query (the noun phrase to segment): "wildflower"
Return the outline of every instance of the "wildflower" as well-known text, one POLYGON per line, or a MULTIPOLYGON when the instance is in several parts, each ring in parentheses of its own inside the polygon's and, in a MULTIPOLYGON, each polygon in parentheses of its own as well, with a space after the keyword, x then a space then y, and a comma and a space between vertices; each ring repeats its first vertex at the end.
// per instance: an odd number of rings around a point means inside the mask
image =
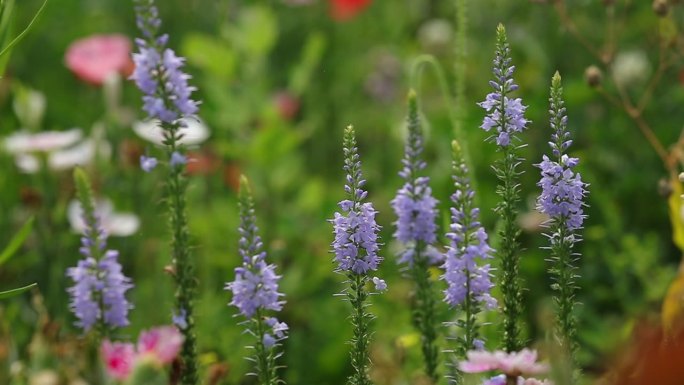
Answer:
POLYGON ((332 18, 338 21, 345 21, 353 18, 361 12, 371 4, 372 0, 331 0, 331 7, 330 11, 332 18))
MULTIPOLYGON (((379 247, 377 234, 380 228, 375 221, 376 212, 371 203, 362 201, 367 197, 367 193, 363 188, 366 182, 361 174, 361 163, 356 144, 355 132, 352 126, 348 126, 344 132, 343 150, 344 154, 344 169, 346 173, 345 184, 346 199, 338 203, 343 213, 336 212, 331 220, 335 237, 332 246, 337 272, 345 273, 349 286, 345 290, 346 297, 353 309, 351 319, 354 330, 351 342, 352 348, 350 353, 354 371, 347 382, 360 385, 371 384, 366 370, 370 362, 368 348, 370 344, 369 322, 372 316, 367 310, 368 305, 366 301, 368 297, 365 287, 368 280, 368 271, 377 269, 382 258, 378 255, 379 247)), ((376 285, 382 288, 383 282, 375 276, 376 285)))
POLYGON ((378 291, 383 291, 387 290, 387 285, 385 281, 377 277, 373 277, 372 280, 375 286, 375 289, 378 291))
POLYGON ((139 355, 148 355, 154 358, 161 364, 170 364, 180 351, 182 345, 183 339, 182 335, 175 326, 162 326, 145 331, 142 331, 138 339, 137 350, 139 355))
MULTIPOLYGON (((436 206, 438 202, 432 195, 428 177, 418 175, 427 165, 420 157, 423 150, 423 139, 416 105, 415 92, 409 96, 410 102, 409 125, 409 134, 405 147, 405 154, 402 160, 403 168, 398 174, 405 180, 404 185, 399 189, 396 196, 391 203, 398 218, 395 222, 396 228, 394 235, 396 239, 405 244, 416 244, 420 242, 426 245, 432 245, 436 240, 436 227, 435 220, 437 213, 436 206)), ((413 265, 413 252, 406 252, 399 261, 413 265)))
POLYGON ((479 105, 488 112, 483 121, 481 128, 488 132, 495 128, 496 133, 489 137, 488 141, 493 141, 503 153, 502 159, 498 160, 493 167, 496 175, 500 182, 497 192, 502 198, 494 210, 502 219, 499 234, 501 241, 499 248, 501 264, 501 284, 503 296, 503 326, 504 332, 503 343, 508 352, 519 350, 523 344, 519 338, 520 330, 519 319, 523 309, 522 292, 519 275, 520 246, 518 241, 520 230, 516 221, 518 214, 517 206, 520 199, 519 182, 521 172, 517 169, 522 160, 517 154, 520 140, 517 135, 524 131, 529 122, 524 116, 525 108, 520 98, 511 98, 510 93, 518 89, 512 77, 515 67, 511 65, 510 51, 504 26, 500 24, 497 29, 497 41, 493 72, 495 80, 489 82, 494 90, 479 105))
POLYGON ((16 155, 16 154, 42 152, 45 153, 68 147, 78 142, 82 137, 82 130, 77 128, 65 131, 45 131, 38 133, 32 134, 25 131, 20 131, 11 135, 4 140, 4 148, 8 153, 16 155))
POLYGON ((537 201, 537 209, 551 218, 545 224, 549 230, 547 234, 550 244, 549 248, 553 265, 548 270, 554 282, 552 288, 556 293, 553 298, 556 305, 556 321, 554 333, 560 345, 570 353, 573 364, 577 364, 576 357, 578 346, 576 339, 576 321, 573 310, 575 306, 576 272, 577 268, 576 263, 578 256, 573 250, 574 244, 581 239, 577 232, 582 226, 585 216, 583 212, 584 198, 587 193, 587 184, 583 182, 579 173, 575 173, 574 169, 579 163, 579 159, 569 157, 566 153, 572 143, 567 127, 567 117, 563 99, 560 75, 556 72, 552 80, 550 102, 550 125, 553 130, 550 143, 553 158, 544 155, 541 163, 537 165, 541 170, 541 179, 538 183, 542 190, 537 201))
POLYGON ((130 40, 126 36, 114 34, 115 35, 95 35, 73 42, 69 47, 65 55, 66 66, 81 79, 91 84, 99 86, 103 84, 108 76, 115 74, 129 75, 133 68, 133 63, 130 58, 131 46, 130 40))
POLYGON ((280 278, 275 272, 275 266, 266 262, 266 256, 256 222, 254 204, 246 177, 242 176, 240 182, 239 204, 240 220, 239 230, 240 237, 238 245, 239 253, 242 259, 242 265, 235 269, 235 281, 226 284, 225 289, 232 291, 233 297, 229 305, 236 306, 242 315, 248 319, 247 325, 251 325, 250 333, 257 338, 254 361, 257 365, 257 373, 260 383, 265 384, 279 383, 276 373, 275 359, 281 355, 268 352, 275 347, 278 341, 285 339, 288 328, 287 324, 279 321, 273 317, 265 317, 266 311, 281 311, 285 302, 281 300, 283 294, 278 291, 278 282, 280 278), (267 326, 272 329, 267 332, 267 326))
POLYGON ((187 164, 187 157, 178 152, 173 152, 171 156, 169 165, 173 168, 187 164))
POLYGON ((158 162, 156 158, 152 157, 148 157, 144 155, 140 155, 140 166, 142 170, 149 173, 150 172, 157 166, 158 162))
POLYGON ((198 110, 198 102, 191 99, 191 95, 197 88, 188 85, 190 76, 181 71, 186 59, 177 56, 172 49, 165 47, 168 39, 168 35, 156 36, 161 22, 158 16, 158 12, 152 0, 138 0, 136 8, 138 26, 145 39, 137 39, 138 52, 133 55, 135 69, 131 77, 143 94, 144 110, 148 113, 149 117, 158 119, 166 123, 172 123, 182 117, 195 115, 198 110))
POLYGON ((126 380, 132 372, 136 357, 135 349, 134 345, 130 343, 112 342, 106 340, 102 343, 101 352, 107 373, 113 378, 119 380, 126 380))
POLYGON ((113 378, 122 381, 127 380, 135 370, 142 366, 153 364, 153 368, 158 371, 159 367, 171 363, 179 354, 183 341, 183 335, 173 326, 162 326, 141 332, 137 344, 117 342, 113 343, 108 340, 102 341, 101 352, 107 373, 113 378))
MULTIPOLYGON (((95 202, 94 208, 103 232, 109 236, 116 236, 123 237, 132 235, 136 233, 140 226, 140 219, 135 214, 126 212, 115 212, 112 202, 106 199, 101 199, 95 202)), ((67 207, 67 217, 73 231, 77 233, 85 233, 87 229, 87 224, 84 218, 84 213, 81 205, 78 200, 72 200, 67 207)))
MULTIPOLYGON (((178 143, 187 146, 192 146, 197 145, 207 140, 210 135, 209 129, 203 121, 196 116, 191 118, 182 118, 178 120, 178 143)), ((138 136, 147 141, 159 146, 163 145, 165 136, 164 129, 161 125, 159 120, 146 120, 148 121, 136 122, 133 125, 133 130, 138 136)))
POLYGON ((67 269, 67 275, 74 281, 74 285, 68 289, 71 298, 70 307, 78 319, 77 324, 87 332, 98 322, 111 328, 128 326, 128 313, 132 306, 125 296, 126 291, 133 287, 130 278, 123 275, 121 266, 118 261, 118 252, 113 250, 106 250, 106 234, 100 225, 100 221, 95 211, 90 188, 85 175, 79 168, 75 173, 75 179, 80 201, 84 208, 83 212, 84 222, 86 226, 81 239, 82 243, 80 251, 84 258, 74 267, 67 269))
POLYGON ((179 328, 181 330, 185 329, 188 327, 187 320, 187 311, 184 309, 180 309, 179 313, 178 314, 174 313, 172 315, 172 320, 173 324, 179 328))
POLYGON ((548 365, 541 363, 537 363, 537 354, 536 350, 524 349, 519 352, 515 352, 509 353, 501 351, 490 352, 482 351, 469 351, 467 354, 467 361, 464 361, 459 364, 459 369, 466 373, 480 373, 495 370, 502 372, 504 375, 517 377, 526 374, 539 374, 547 372, 549 369, 548 365))

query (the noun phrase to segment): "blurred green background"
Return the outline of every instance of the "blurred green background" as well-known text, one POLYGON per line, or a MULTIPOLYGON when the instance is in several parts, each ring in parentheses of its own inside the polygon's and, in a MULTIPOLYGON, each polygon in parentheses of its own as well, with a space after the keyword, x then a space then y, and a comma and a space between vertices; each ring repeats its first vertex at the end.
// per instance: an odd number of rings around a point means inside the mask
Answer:
MULTIPOLYGON (((373 298, 376 330, 372 347, 373 377, 377 384, 423 384, 418 339, 410 324, 411 285, 394 261, 399 247, 391 239, 394 217, 388 203, 402 183, 397 175, 403 150, 405 103, 413 60, 422 53, 432 54, 444 66, 449 88, 455 90, 456 14, 453 0, 376 0, 349 20, 334 20, 327 0, 298 5, 272 0, 159 0, 163 31, 170 33, 170 46, 186 58, 201 105, 200 114, 211 131, 210 139, 192 150, 204 161, 190 176, 189 217, 199 283, 196 319, 203 373, 209 376, 225 372, 221 384, 251 384, 246 336, 223 288, 238 264, 236 182, 240 172, 251 178, 258 218, 270 259, 278 265, 287 304, 281 317, 292 329, 284 347, 285 380, 290 384, 313 385, 341 384, 349 371, 347 304, 332 296, 342 290, 343 277, 334 273, 329 247, 332 237, 331 218, 343 193, 341 137, 344 126, 355 125, 371 201, 379 211, 385 261, 377 274, 388 281, 389 292, 373 298)), ((605 368, 605 359, 628 337, 636 319, 658 317, 663 296, 676 273, 681 253, 673 244, 667 203, 668 171, 627 114, 589 86, 584 78, 585 68, 596 64, 603 72, 606 94, 637 99, 657 72, 661 77, 641 115, 666 147, 678 142, 684 117, 679 29, 684 9, 676 3, 664 19, 655 14, 650 1, 567 0, 568 16, 585 40, 609 53, 604 62, 590 53, 561 21, 552 1, 470 0, 468 10, 463 139, 468 144, 475 168, 483 223, 492 235, 495 228, 496 181, 490 166, 499 156, 478 127, 485 113, 476 105, 489 91, 496 25, 502 21, 508 30, 520 96, 529 107, 530 129, 525 134, 521 219, 524 228, 522 270, 525 285, 527 336, 531 342, 545 339, 551 302, 542 233, 534 210, 539 172, 533 165, 541 160, 549 135, 547 104, 549 81, 556 69, 562 74, 571 129, 576 138, 572 155, 582 158, 579 169, 590 190, 581 255, 579 305, 581 360, 589 376, 599 376, 605 368), (659 72, 659 47, 667 38, 668 67, 659 72), (619 55, 626 57, 626 70, 616 70, 619 55)), ((0 85, 0 138, 26 126, 15 112, 30 91, 43 93, 46 103, 44 118, 34 131, 80 127, 88 134, 100 128, 113 149, 110 159, 100 159, 87 167, 98 196, 112 200, 117 211, 134 212, 141 220, 140 230, 130 237, 110 237, 110 247, 120 250, 125 273, 134 278, 132 325, 121 332, 121 338, 133 338, 142 329, 171 322, 172 284, 162 268, 170 263, 161 171, 145 174, 138 168, 138 155, 163 153, 133 133, 132 122, 143 118, 139 92, 130 80, 120 83, 121 100, 108 108, 103 88, 81 82, 64 65, 64 53, 73 41, 95 34, 121 33, 133 39, 137 33, 131 0, 51 0, 35 26, 13 51, 0 85)), ((0 383, 23 384, 47 370, 57 375, 61 384, 75 384, 88 370, 67 301, 65 268, 77 264, 79 236, 70 229, 65 210, 74 194, 70 171, 22 174, 9 153, 0 152, 0 245, 5 245, 30 215, 39 218, 35 230, 19 255, 0 269, 0 290, 38 281, 42 298, 35 293, 0 303, 0 383)), ((428 169, 445 228, 451 187, 449 150, 454 134, 447 107, 454 107, 453 98, 445 100, 431 71, 427 70, 418 91, 425 120, 428 169)), ((24 0, 14 5, 13 28, 16 34, 30 21, 42 1, 24 0)), ((490 348, 498 345, 497 314, 485 330, 490 348)), ((440 320, 449 321, 454 315, 443 305, 440 320)))

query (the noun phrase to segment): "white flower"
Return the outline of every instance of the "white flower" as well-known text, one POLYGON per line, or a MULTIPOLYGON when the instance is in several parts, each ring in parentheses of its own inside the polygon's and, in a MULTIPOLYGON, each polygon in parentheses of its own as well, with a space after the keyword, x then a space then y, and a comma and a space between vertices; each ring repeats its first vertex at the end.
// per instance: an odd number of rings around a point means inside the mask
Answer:
MULTIPOLYGON (((200 144, 209 138, 210 134, 209 130, 202 120, 196 117, 186 117, 180 119, 181 127, 179 131, 183 136, 179 143, 187 146, 200 144)), ((158 145, 163 145, 164 136, 162 127, 157 119, 133 123, 133 129, 136 134, 143 139, 158 145)))
MULTIPOLYGON (((116 236, 130 236, 136 232, 140 226, 140 220, 135 214, 129 213, 115 213, 111 201, 107 200, 98 200, 96 203, 95 211, 100 221, 102 227, 107 235, 116 236)), ((72 200, 69 204, 67 211, 67 216, 73 231, 79 233, 83 233, 86 227, 83 218, 82 209, 80 203, 76 200, 72 200)))
POLYGON ((82 136, 82 129, 75 128, 67 131, 46 131, 33 134, 23 130, 15 133, 4 139, 4 147, 7 152, 15 155, 36 152, 49 152, 71 146, 80 140, 82 136))

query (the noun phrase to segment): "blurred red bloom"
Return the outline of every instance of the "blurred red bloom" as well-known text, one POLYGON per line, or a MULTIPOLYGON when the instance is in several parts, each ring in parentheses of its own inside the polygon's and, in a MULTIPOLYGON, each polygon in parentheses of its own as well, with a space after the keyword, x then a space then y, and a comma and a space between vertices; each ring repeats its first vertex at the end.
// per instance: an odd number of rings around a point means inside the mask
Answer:
POLYGON ((372 0, 331 0, 331 7, 330 9, 332 18, 338 21, 348 20, 354 17, 363 10, 371 4, 372 0))
POLYGON ((102 85, 108 75, 112 73, 117 73, 127 76, 132 72, 134 64, 131 59, 131 42, 126 36, 116 35, 95 35, 73 42, 69 47, 65 55, 65 64, 72 72, 81 79, 94 85, 102 85))

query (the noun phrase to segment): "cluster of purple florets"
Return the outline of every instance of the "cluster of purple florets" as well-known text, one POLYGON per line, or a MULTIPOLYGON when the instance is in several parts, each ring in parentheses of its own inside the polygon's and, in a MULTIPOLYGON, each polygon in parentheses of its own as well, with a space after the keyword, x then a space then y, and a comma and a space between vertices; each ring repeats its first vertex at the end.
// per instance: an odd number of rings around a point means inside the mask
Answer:
POLYGON ((468 296, 481 303, 488 309, 496 308, 497 302, 490 294, 493 285, 490 278, 490 264, 480 265, 483 261, 493 258, 492 254, 494 250, 489 246, 487 233, 478 220, 480 209, 473 207, 474 193, 470 187, 465 164, 458 160, 455 169, 454 182, 456 190, 451 199, 454 205, 451 209, 451 225, 447 237, 450 241, 445 257, 443 279, 448 283, 448 288, 444 291, 445 297, 445 302, 454 307, 463 304, 468 296))
POLYGON ((361 164, 355 143, 353 130, 349 127, 345 133, 344 147, 346 180, 345 189, 349 198, 338 202, 342 212, 336 212, 332 220, 334 237, 332 247, 338 267, 338 271, 365 274, 369 271, 377 269, 382 259, 378 254, 379 249, 378 234, 380 227, 375 220, 377 212, 370 202, 362 203, 368 192, 362 189, 366 182, 362 177, 361 164))
POLYGON ((197 89, 188 84, 190 76, 182 71, 185 59, 176 55, 173 50, 165 46, 169 38, 166 34, 156 37, 161 22, 158 16, 158 11, 151 0, 139 0, 136 8, 137 24, 144 38, 135 40, 140 52, 133 55, 135 69, 131 77, 143 94, 143 108, 148 114, 150 118, 156 118, 166 123, 172 123, 182 117, 196 114, 198 110, 198 102, 192 99, 190 94, 197 89))
POLYGON ((524 117, 524 113, 527 107, 522 104, 521 98, 509 98, 508 94, 518 89, 518 85, 514 83, 512 76, 515 69, 511 64, 510 49, 507 43, 504 42, 497 46, 496 56, 494 60, 494 69, 495 81, 490 81, 490 85, 494 88, 494 92, 487 95, 485 101, 478 104, 488 112, 483 122, 481 128, 488 132, 494 128, 497 132, 497 136, 492 136, 498 146, 503 147, 509 146, 514 135, 525 130, 529 121, 524 117))
POLYGON ((108 250, 104 252, 102 258, 98 260, 96 256, 92 255, 93 244, 96 250, 104 250, 106 246, 106 233, 96 224, 86 222, 88 226, 82 239, 82 245, 80 251, 84 258, 78 262, 77 266, 67 269, 67 275, 76 283, 67 290, 71 295, 70 307, 78 319, 77 325, 87 332, 99 321, 112 328, 117 327, 123 327, 129 325, 128 312, 133 306, 125 297, 126 291, 133 287, 130 278, 123 275, 122 268, 118 260, 118 252, 114 250, 108 250))
MULTIPOLYGON (((402 160, 403 167, 399 174, 406 182, 398 191, 396 197, 390 202, 398 219, 395 222, 396 230, 393 237, 405 245, 411 245, 421 241, 427 246, 425 252, 431 265, 441 262, 440 254, 432 246, 436 241, 436 228, 435 219, 437 215, 436 206, 438 202, 432 195, 432 191, 429 185, 429 177, 420 176, 416 174, 425 168, 426 164, 420 157, 423 150, 423 139, 421 134, 418 130, 418 124, 409 122, 409 136, 405 148, 405 154, 402 160)), ((409 247, 400 255, 399 263, 413 264, 415 251, 414 247, 409 247)))

